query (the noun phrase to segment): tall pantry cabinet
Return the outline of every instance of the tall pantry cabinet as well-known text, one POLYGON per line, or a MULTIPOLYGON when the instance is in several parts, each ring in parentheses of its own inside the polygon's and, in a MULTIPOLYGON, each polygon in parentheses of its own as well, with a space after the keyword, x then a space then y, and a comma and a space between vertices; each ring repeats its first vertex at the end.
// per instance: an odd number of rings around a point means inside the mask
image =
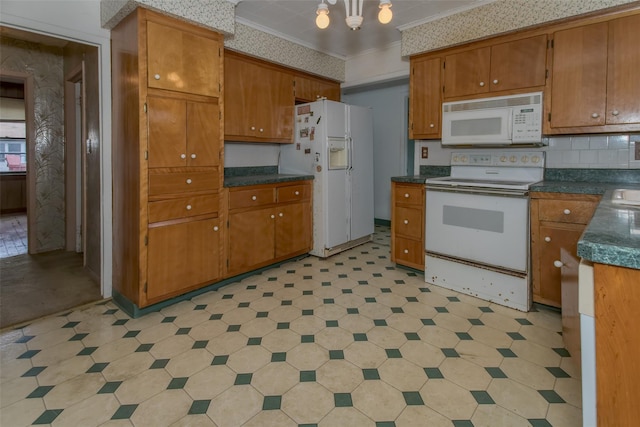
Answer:
POLYGON ((113 286, 115 299, 142 308, 217 281, 221 275, 220 262, 223 240, 220 235, 223 229, 220 218, 223 180, 222 103, 221 89, 222 63, 222 35, 139 7, 111 31, 112 56, 113 186, 113 286))

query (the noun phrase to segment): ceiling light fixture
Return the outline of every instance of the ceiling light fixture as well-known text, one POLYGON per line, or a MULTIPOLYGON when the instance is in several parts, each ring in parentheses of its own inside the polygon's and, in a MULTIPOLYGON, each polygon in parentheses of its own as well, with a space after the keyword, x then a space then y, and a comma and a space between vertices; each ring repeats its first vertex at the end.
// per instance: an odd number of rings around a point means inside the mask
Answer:
MULTIPOLYGON (((364 0, 343 0, 345 5, 346 17, 346 24, 353 30, 357 30, 361 27, 363 20, 362 12, 364 0)), ((327 28, 330 21, 329 16, 329 11, 328 7, 323 0, 322 0, 316 11, 316 25, 321 29, 327 28)), ((380 23, 385 24, 389 23, 392 19, 391 0, 380 0, 378 19, 380 23)), ((335 5, 338 0, 326 0, 331 5, 335 5)))

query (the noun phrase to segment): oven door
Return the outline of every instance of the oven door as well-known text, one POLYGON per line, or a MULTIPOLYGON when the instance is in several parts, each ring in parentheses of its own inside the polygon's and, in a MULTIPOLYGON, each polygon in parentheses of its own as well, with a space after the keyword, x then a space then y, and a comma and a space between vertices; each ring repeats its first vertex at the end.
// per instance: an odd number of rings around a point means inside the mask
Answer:
POLYGON ((517 195, 510 194, 506 195, 472 190, 431 188, 427 185, 426 198, 426 211, 425 246, 426 252, 478 263, 519 272, 526 272, 528 268, 529 223, 529 201, 525 191, 517 195))

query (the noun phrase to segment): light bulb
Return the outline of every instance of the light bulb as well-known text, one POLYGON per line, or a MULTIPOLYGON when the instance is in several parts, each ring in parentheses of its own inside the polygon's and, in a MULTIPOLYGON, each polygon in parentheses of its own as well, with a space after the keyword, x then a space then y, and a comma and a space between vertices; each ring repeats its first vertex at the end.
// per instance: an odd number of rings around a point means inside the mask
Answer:
POLYGON ((380 23, 385 24, 389 23, 392 19, 393 14, 391 10, 391 6, 392 6, 391 2, 388 0, 381 0, 380 6, 380 10, 378 15, 378 19, 380 23))
POLYGON ((330 20, 329 15, 328 17, 329 11, 327 5, 323 3, 322 3, 318 5, 317 13, 316 24, 318 28, 323 29, 327 28, 330 22, 330 20))

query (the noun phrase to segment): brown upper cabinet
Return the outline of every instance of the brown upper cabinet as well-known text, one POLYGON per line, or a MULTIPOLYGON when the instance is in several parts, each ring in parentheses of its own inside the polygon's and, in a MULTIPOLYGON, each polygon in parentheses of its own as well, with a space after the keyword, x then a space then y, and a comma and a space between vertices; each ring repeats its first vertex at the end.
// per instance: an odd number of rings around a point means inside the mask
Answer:
POLYGON ((411 139, 428 139, 432 138, 437 139, 441 137, 441 104, 442 82, 441 84, 442 61, 440 57, 433 58, 423 58, 411 59, 410 90, 411 95, 410 100, 409 119, 410 127, 409 131, 411 139))
POLYGON ((640 15, 638 14, 607 21, 558 31, 553 35, 553 57, 550 118, 551 133, 595 132, 639 130, 638 126, 627 126, 640 124, 640 79, 637 75, 640 65, 640 50, 637 43, 640 38, 640 15))
POLYGON ((147 77, 147 87, 202 95, 212 97, 218 97, 220 92, 219 77, 220 64, 219 41, 211 38, 189 32, 183 31, 177 27, 151 21, 147 21, 147 60, 148 64, 147 77))
POLYGON ((295 74, 294 78, 295 98, 296 102, 312 102, 322 98, 339 102, 341 97, 340 92, 340 83, 330 80, 303 74, 295 74))
POLYGON ((546 56, 547 38, 546 34, 468 50, 444 56, 444 99, 495 92, 516 90, 544 86, 546 78, 546 56))
POLYGON ((293 112, 294 102, 293 75, 289 70, 269 64, 265 62, 229 51, 225 51, 224 83, 225 91, 225 140, 249 142, 273 142, 288 143, 293 142, 293 112))

